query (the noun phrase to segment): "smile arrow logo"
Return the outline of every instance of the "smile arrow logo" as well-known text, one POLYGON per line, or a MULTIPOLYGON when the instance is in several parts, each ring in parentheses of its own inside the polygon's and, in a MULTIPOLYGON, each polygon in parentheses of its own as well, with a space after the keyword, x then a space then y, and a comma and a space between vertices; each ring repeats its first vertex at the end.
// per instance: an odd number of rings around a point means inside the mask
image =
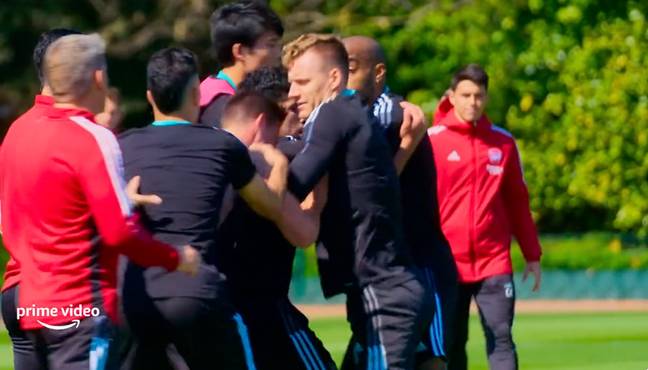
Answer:
POLYGON ((78 320, 73 320, 70 324, 64 325, 50 325, 40 321, 41 320, 37 320, 38 323, 47 328, 53 330, 63 330, 74 327, 78 328, 80 324, 80 320, 76 319, 78 320))

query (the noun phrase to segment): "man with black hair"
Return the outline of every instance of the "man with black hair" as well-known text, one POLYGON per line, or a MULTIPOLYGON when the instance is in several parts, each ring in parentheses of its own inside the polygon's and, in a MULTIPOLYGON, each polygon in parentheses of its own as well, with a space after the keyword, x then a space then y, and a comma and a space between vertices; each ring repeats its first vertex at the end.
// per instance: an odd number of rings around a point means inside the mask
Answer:
POLYGON ((249 1, 245 0, 223 5, 214 12, 210 19, 210 32, 212 43, 212 50, 220 69, 217 74, 208 76, 201 84, 201 95, 200 104, 201 108, 200 123, 218 128, 224 107, 229 97, 235 93, 238 85, 245 77, 249 73, 263 66, 280 65, 281 39, 284 31, 280 18, 269 6, 259 1, 249 1))
POLYGON ((249 74, 241 83, 239 87, 240 91, 256 91, 277 103, 284 109, 286 116, 279 130, 279 144, 294 139, 302 133, 303 127, 297 114, 296 103, 293 98, 288 97, 288 93, 290 86, 288 80, 287 71, 281 66, 264 67, 249 74))
POLYGON ((442 100, 435 117, 438 121, 429 130, 429 138, 434 150, 434 155, 438 176, 438 197, 442 229, 449 242, 458 268, 459 282, 455 317, 452 327, 454 338, 449 355, 449 368, 459 370, 468 369, 465 347, 467 341, 470 304, 474 296, 485 334, 489 368, 493 370, 513 370, 518 368, 517 352, 512 335, 515 295, 510 252, 512 235, 517 239, 527 264, 524 273, 524 279, 531 273, 535 279, 533 291, 539 290, 541 279, 540 259, 542 251, 529 207, 529 197, 515 140, 509 132, 492 124, 485 114, 489 78, 485 70, 477 64, 471 64, 462 68, 453 76, 448 96, 442 100))
MULTIPOLYGON (((368 113, 357 96, 346 89, 348 74, 348 56, 341 41, 332 35, 306 34, 285 46, 283 58, 291 84, 289 96, 296 99, 299 117, 305 121, 304 148, 290 164, 289 190, 301 199, 328 173, 329 179, 329 199, 323 212, 318 257, 323 290, 327 296, 343 292, 347 294, 347 314, 354 337, 366 349, 355 361, 360 368, 413 369, 416 349, 434 312, 431 296, 422 282, 423 278, 415 267, 403 235, 398 178, 390 150, 383 134, 376 125, 370 124, 368 113)), ((417 119, 423 119, 420 113, 417 119)))
MULTIPOLYGON (((319 217, 326 193, 325 185, 321 185, 300 208, 298 202, 288 193, 285 199, 284 223, 278 226, 256 215, 239 198, 221 228, 226 240, 228 258, 224 259, 228 280, 234 303, 247 324, 256 363, 259 369, 313 369, 322 370, 335 368, 335 364, 327 350, 308 326, 308 320, 290 301, 288 295, 296 247, 307 247, 314 242, 319 231, 319 217), (302 234, 299 238, 291 237, 296 232, 302 234)), ((229 130, 239 137, 250 136, 244 133, 254 127, 259 107, 265 104, 258 99, 243 99, 238 96, 261 95, 278 108, 278 103, 285 102, 289 87, 284 69, 279 67, 266 67, 249 74, 241 84, 238 92, 228 104, 223 119, 223 128, 229 130)), ((296 139, 279 138, 278 149, 290 159, 302 148, 301 141, 296 139)), ((275 138, 256 135, 255 143, 272 144, 277 141, 275 130, 275 138)), ((268 166, 262 158, 255 158, 255 165, 262 174, 268 166)), ((281 127, 286 125, 287 117, 281 127)))
POLYGON ((349 77, 348 88, 355 89, 363 98, 378 124, 385 134, 394 154, 395 165, 400 171, 400 179, 405 235, 417 265, 423 270, 426 276, 425 282, 430 285, 430 289, 435 295, 435 316, 424 341, 425 349, 417 356, 420 362, 419 369, 425 368, 440 369, 445 368, 449 327, 456 297, 457 283, 456 267, 448 244, 441 230, 436 192, 436 170, 430 140, 424 140, 426 129, 425 125, 414 127, 403 125, 403 110, 399 104, 403 98, 391 92, 386 86, 387 68, 384 50, 376 40, 363 36, 352 36, 342 40, 349 55, 349 77))
POLYGON ((147 99, 153 108, 155 120, 151 125, 126 132, 120 139, 127 175, 141 175, 141 188, 163 198, 159 206, 143 208, 145 224, 158 238, 171 242, 190 242, 200 251, 204 262, 195 278, 189 279, 181 275, 154 269, 144 270, 130 263, 126 269, 123 290, 123 302, 126 319, 134 335, 134 344, 124 364, 124 369, 168 369, 170 365, 166 353, 167 346, 173 345, 190 369, 253 369, 254 365, 246 329, 241 317, 231 305, 224 275, 219 267, 220 246, 217 225, 226 188, 231 185, 253 211, 275 222, 280 221, 288 162, 280 156, 275 156, 264 180, 257 173, 244 143, 225 131, 196 123, 199 113, 199 85, 197 61, 193 53, 185 49, 169 48, 157 52, 150 58, 147 68, 147 99))

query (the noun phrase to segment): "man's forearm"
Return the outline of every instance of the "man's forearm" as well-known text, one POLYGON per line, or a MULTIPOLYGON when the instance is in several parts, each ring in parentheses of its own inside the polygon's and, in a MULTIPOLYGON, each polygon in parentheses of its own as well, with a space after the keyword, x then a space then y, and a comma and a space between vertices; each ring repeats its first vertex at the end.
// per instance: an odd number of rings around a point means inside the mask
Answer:
POLYGON ((271 169, 267 179, 265 181, 268 187, 278 198, 278 207, 276 208, 281 208, 286 189, 287 184, 288 166, 288 162, 284 159, 285 160, 276 161, 271 169))
POLYGON ((277 225, 286 239, 293 245, 297 247, 307 247, 315 241, 319 232, 319 212, 313 209, 303 210, 294 196, 290 193, 285 195, 283 203, 282 216, 277 225))

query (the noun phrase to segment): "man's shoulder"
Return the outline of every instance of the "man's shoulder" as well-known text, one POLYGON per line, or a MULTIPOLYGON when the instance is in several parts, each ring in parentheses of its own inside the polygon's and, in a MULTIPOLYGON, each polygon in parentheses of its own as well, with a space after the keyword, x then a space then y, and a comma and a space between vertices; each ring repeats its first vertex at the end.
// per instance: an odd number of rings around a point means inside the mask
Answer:
POLYGON ((385 128, 392 126, 393 127, 400 127, 403 119, 403 109, 400 104, 404 100, 402 96, 389 92, 383 92, 376 100, 370 108, 374 117, 381 126, 385 128))
POLYGON ((359 120, 367 120, 367 111, 358 97, 354 96, 338 95, 337 97, 320 105, 313 113, 308 121, 313 121, 321 119, 325 119, 329 120, 334 119, 335 123, 343 125, 355 122, 359 120))
POLYGON ((513 135, 507 130, 501 127, 494 124, 491 124, 490 130, 492 135, 503 142, 509 144, 515 144, 515 139, 513 135))
POLYGON ((432 126, 428 128, 427 133, 429 137, 433 140, 439 136, 445 133, 448 133, 448 127, 441 123, 432 126))
POLYGON ((86 117, 82 116, 70 116, 65 119, 66 121, 59 131, 61 135, 65 135, 66 139, 66 142, 74 142, 76 146, 77 146, 87 143, 97 144, 102 147, 108 146, 113 149, 118 144, 116 136, 112 131, 105 127, 100 125, 86 117))
POLYGON ((394 103, 401 103, 399 102, 405 101, 404 97, 400 95, 390 91, 386 91, 388 92, 384 92, 376 99, 376 103, 382 103, 382 104, 391 102, 394 103))
POLYGON ((158 127, 151 125, 139 128, 130 129, 120 134, 118 138, 120 146, 134 149, 144 143, 149 143, 173 141, 179 146, 183 146, 186 143, 197 149, 202 147, 209 148, 216 147, 220 144, 229 144, 237 138, 223 130, 205 125, 199 124, 191 124, 189 125, 179 125, 163 127, 158 127))
POLYGON ((287 136, 280 138, 277 144, 277 149, 283 153, 290 161, 302 150, 304 146, 304 142, 299 138, 291 136, 287 136))

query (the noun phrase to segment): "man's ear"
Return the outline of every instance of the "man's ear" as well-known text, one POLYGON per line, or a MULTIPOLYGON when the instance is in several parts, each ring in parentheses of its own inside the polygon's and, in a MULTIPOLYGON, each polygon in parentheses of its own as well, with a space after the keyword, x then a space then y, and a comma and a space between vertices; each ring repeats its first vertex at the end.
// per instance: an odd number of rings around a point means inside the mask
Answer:
POLYGON ((105 69, 99 69, 94 71, 94 82, 98 88, 102 91, 106 91, 107 93, 108 87, 108 77, 106 72, 105 69))
POLYGON ((265 113, 260 113, 256 118, 254 121, 253 125, 255 132, 259 133, 260 132, 264 129, 267 122, 265 113))
POLYGON ((385 64, 383 63, 377 63, 374 69, 375 75, 375 84, 378 85, 385 82, 387 75, 387 69, 385 64))
POLYGON ((201 95, 200 88, 200 84, 199 83, 195 85, 194 85, 191 92, 191 102, 192 106, 196 106, 196 107, 200 106, 200 99, 201 95))
POLYGON ((343 77, 341 72, 339 68, 333 68, 329 73, 329 86, 331 90, 331 92, 335 91, 342 90, 346 87, 343 83, 343 77))
POLYGON ((448 89, 446 93, 450 102, 453 106, 456 106, 455 101, 455 93, 453 89, 448 89))
POLYGON ((155 102, 151 91, 147 89, 146 92, 146 98, 148 102, 151 106, 155 106, 155 102))
POLYGON ((235 62, 243 60, 245 51, 244 50, 244 45, 240 43, 234 43, 231 48, 231 52, 233 57, 233 61, 235 62))

